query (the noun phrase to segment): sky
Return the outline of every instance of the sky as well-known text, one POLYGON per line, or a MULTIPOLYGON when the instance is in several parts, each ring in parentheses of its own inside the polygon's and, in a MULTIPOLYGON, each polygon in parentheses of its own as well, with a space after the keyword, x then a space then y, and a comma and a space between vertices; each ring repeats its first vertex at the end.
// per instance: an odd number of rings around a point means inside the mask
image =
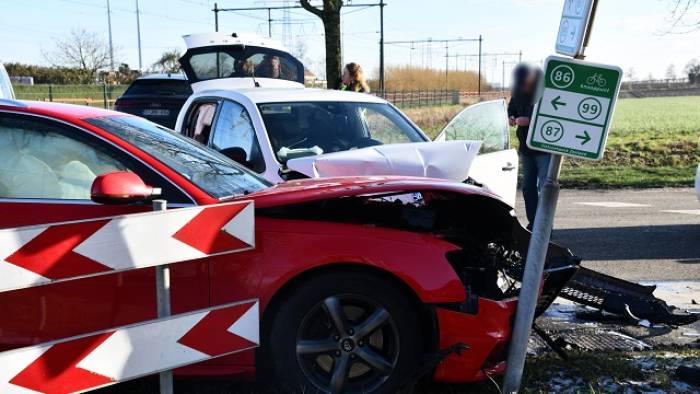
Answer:
MULTIPOLYGON (((385 41, 436 40, 483 37, 483 53, 523 53, 523 60, 538 63, 553 53, 563 0, 385 0, 385 41)), ((700 31, 686 34, 663 34, 669 26, 669 7, 672 0, 600 0, 595 24, 587 52, 587 60, 618 65, 626 71, 633 69, 635 79, 664 78, 669 65, 673 64, 679 77, 688 60, 700 57, 700 31)), ((79 28, 99 34, 106 40, 108 34, 106 0, 0 0, 0 61, 45 64, 43 53, 51 50, 55 38, 67 35, 71 29, 79 28)), ((143 67, 149 68, 165 50, 184 50, 182 35, 214 31, 213 0, 140 0, 143 67)), ((343 60, 359 62, 370 76, 376 75, 379 62, 379 7, 348 7, 342 12, 343 60)), ((303 48, 305 64, 315 73, 322 73, 324 61, 323 28, 317 17, 301 9, 293 9, 287 15, 288 25, 284 25, 284 11, 272 11, 272 37, 297 50, 303 48)), ((111 0, 113 41, 116 61, 138 69, 135 0, 111 0)), ((386 44, 385 57, 387 65, 422 65, 445 69, 445 44, 386 44)), ((268 35, 267 11, 220 12, 220 32, 251 32, 268 35)), ((449 69, 477 69, 478 44, 474 42, 448 43, 449 69)), ((484 56, 482 67, 487 81, 502 83, 505 65, 505 83, 517 56, 484 56)), ((251 7, 272 5, 295 4, 293 0, 217 0, 218 7, 251 7)), ((354 0, 355 4, 373 3, 379 0, 354 0)))

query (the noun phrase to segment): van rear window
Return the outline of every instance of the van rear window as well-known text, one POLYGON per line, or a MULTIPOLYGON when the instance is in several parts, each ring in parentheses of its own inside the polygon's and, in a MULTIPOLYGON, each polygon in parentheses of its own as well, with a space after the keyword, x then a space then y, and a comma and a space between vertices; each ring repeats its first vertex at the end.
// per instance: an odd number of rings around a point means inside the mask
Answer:
POLYGON ((193 93, 188 81, 183 80, 153 79, 135 80, 124 94, 127 95, 151 95, 174 96, 188 96, 193 93))

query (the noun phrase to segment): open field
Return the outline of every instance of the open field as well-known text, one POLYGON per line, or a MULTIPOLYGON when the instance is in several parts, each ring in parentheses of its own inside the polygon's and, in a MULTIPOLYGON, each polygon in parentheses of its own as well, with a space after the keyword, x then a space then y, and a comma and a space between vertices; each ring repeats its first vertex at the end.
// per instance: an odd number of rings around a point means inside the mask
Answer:
POLYGON ((126 85, 100 85, 96 84, 92 85, 28 85, 14 84, 13 88, 18 99, 26 100, 45 101, 53 101, 65 103, 103 107, 106 98, 109 108, 113 106, 114 100, 122 94, 128 86, 126 85))
MULTIPOLYGON (((669 97, 619 100, 617 107, 604 159, 598 162, 566 159, 562 173, 562 181, 565 187, 598 187, 602 186, 627 187, 692 186, 696 167, 700 160, 700 97, 692 97, 669 97)), ((436 135, 441 129, 461 108, 460 106, 446 106, 442 107, 409 109, 405 112, 431 136, 436 135)), ((514 146, 517 142, 513 133, 514 146)))

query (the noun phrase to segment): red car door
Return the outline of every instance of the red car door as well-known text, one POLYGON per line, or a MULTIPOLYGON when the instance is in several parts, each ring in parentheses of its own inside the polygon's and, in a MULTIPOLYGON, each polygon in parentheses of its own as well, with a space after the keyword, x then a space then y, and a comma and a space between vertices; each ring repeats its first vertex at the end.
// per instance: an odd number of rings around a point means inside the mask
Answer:
MULTIPOLYGON (((151 210, 150 205, 101 205, 90 201, 90 186, 98 174, 119 170, 131 171, 142 177, 146 183, 161 188, 171 207, 194 204, 191 199, 166 179, 143 163, 112 144, 78 127, 40 116, 0 111, 0 229, 37 224, 85 219, 151 210)), ((0 350, 56 339, 156 317, 154 272, 152 268, 3 293, 0 297, 0 350)), ((206 307, 209 303, 208 268, 205 261, 177 264, 171 270, 173 313, 206 307)))

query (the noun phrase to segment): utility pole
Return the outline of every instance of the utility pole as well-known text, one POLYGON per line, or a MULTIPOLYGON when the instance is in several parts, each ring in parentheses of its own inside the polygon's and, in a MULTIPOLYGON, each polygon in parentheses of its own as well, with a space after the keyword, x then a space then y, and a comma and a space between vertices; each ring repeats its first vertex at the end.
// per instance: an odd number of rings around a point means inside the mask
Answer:
POLYGON ((449 61, 449 49, 448 44, 449 43, 445 42, 445 90, 447 90, 448 86, 448 79, 449 61))
POLYGON ((379 68, 380 76, 379 86, 380 92, 384 93, 385 87, 384 50, 384 12, 383 10, 385 6, 384 0, 380 0, 379 4, 380 12, 380 59, 379 68))
POLYGON ((478 41, 479 41, 478 68, 478 96, 481 97, 481 91, 482 69, 482 45, 483 39, 481 35, 480 34, 478 41))
POLYGON ((272 38, 272 26, 271 9, 269 8, 267 9, 268 13, 268 37, 272 38))
MULTIPOLYGON (((513 57, 518 56, 516 57, 522 58, 522 51, 517 52, 504 52, 496 53, 482 52, 479 54, 453 54, 448 57, 454 57, 458 63, 458 59, 462 57, 465 59, 464 66, 464 71, 467 71, 467 58, 479 57, 479 62, 481 65, 482 60, 487 57, 494 57, 494 72, 497 72, 497 65, 499 57, 504 57, 508 56, 513 57)), ((504 62, 504 68, 506 63, 514 63, 512 62, 504 62)))
MULTIPOLYGON (((429 44, 428 48, 429 52, 431 48, 433 42, 440 43, 444 43, 445 47, 445 57, 446 61, 445 66, 445 88, 447 88, 449 63, 449 43, 456 42, 479 42, 479 94, 481 90, 481 43, 483 39, 481 35, 477 38, 438 39, 434 39, 430 38, 421 40, 397 41, 392 41, 384 42, 384 44, 410 44, 412 49, 415 43, 429 44)), ((432 61, 430 51, 427 56, 428 60, 432 61)), ((428 68, 432 67, 432 63, 428 63, 428 68)))
POLYGON ((111 15, 110 1, 108 0, 107 1, 107 5, 108 27, 109 46, 110 52, 110 61, 111 71, 115 70, 114 59, 113 43, 112 36, 111 15))
POLYGON ((504 59, 502 62, 502 91, 506 92, 505 91, 506 89, 505 86, 505 65, 506 63, 504 59))
POLYGON ((215 32, 218 32, 219 30, 219 25, 218 14, 220 10, 217 3, 215 3, 213 11, 214 12, 215 20, 215 32))
POLYGON ((142 49, 141 42, 140 21, 139 0, 135 0, 136 8, 136 17, 137 31, 138 53, 139 67, 139 71, 142 71, 142 49))

